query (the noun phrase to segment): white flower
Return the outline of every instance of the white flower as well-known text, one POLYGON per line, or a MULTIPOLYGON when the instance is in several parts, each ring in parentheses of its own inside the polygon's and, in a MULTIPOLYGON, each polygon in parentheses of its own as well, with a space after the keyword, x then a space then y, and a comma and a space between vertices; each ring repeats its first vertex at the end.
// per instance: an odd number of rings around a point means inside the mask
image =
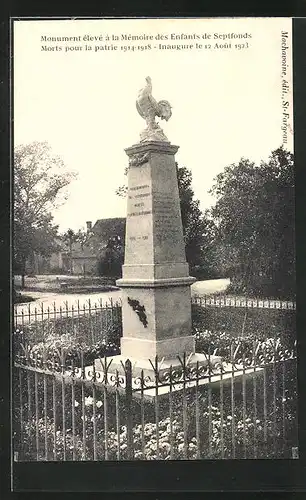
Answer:
POLYGON ((93 404, 93 398, 90 396, 86 397, 85 398, 85 406, 89 406, 93 404))
POLYGON ((166 449, 166 451, 169 451, 171 449, 171 445, 167 442, 163 442, 162 444, 161 442, 161 448, 166 449))
POLYGON ((79 405, 79 404, 76 400, 74 403, 75 408, 76 407, 80 406, 79 405))
POLYGON ((97 401, 96 404, 97 408, 100 408, 102 405, 103 404, 102 401, 97 401))
POLYGON ((167 431, 165 431, 159 434, 160 438, 168 437, 168 435, 167 431))

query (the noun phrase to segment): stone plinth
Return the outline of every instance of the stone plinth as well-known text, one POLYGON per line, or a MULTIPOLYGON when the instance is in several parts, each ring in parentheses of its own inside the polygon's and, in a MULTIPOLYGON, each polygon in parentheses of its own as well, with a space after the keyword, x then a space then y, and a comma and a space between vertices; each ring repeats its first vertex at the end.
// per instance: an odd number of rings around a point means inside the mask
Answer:
MULTIPOLYGON (((142 358, 136 358, 129 356, 128 359, 130 359, 132 367, 132 378, 135 385, 135 379, 141 377, 142 371, 144 377, 149 377, 154 384, 155 380, 155 372, 149 360, 142 358)), ((165 374, 169 373, 170 367, 175 372, 181 372, 182 370, 183 357, 181 357, 181 361, 177 356, 171 359, 162 358, 158 358, 158 376, 161 380, 165 374)), ((108 369, 109 373, 115 375, 117 371, 120 376, 125 376, 124 364, 127 358, 126 356, 120 355, 107 358, 107 363, 110 364, 108 369)), ((193 353, 188 356, 187 361, 188 368, 192 369, 196 369, 196 366, 208 368, 209 362, 207 356, 201 353, 193 353)), ((217 367, 221 365, 222 360, 220 356, 210 356, 210 361, 211 369, 217 369, 217 367)), ((103 373, 103 367, 100 360, 95 360, 95 371, 103 373)), ((155 359, 151 359, 153 365, 154 367, 155 359)))
MULTIPOLYGON (((219 356, 210 356, 211 371, 210 378, 207 372, 199 373, 198 380, 195 371, 189 380, 188 375, 185 380, 185 388, 191 390, 197 387, 201 387, 209 384, 212 390, 219 390, 221 382, 224 388, 234 383, 236 392, 242 393, 242 385, 244 380, 246 382, 255 377, 259 378, 263 376, 263 367, 251 367, 243 369, 242 365, 235 365, 234 370, 230 363, 223 363, 223 372, 221 377, 220 368, 222 360, 219 356)), ((131 383, 134 397, 141 397, 142 391, 144 399, 153 400, 156 396, 156 384, 155 373, 149 361, 133 359, 131 359, 132 369, 132 378, 131 383), (142 372, 143 373, 144 387, 141 392, 141 382, 142 372)), ((160 360, 158 364, 158 397, 168 397, 170 391, 174 393, 183 389, 183 381, 175 378, 175 371, 178 375, 182 370, 182 363, 177 359, 172 360, 160 360), (169 383, 170 375, 170 365, 172 368, 172 384, 169 383)), ((108 376, 109 384, 113 386, 117 372, 122 381, 120 387, 126 387, 126 377, 124 366, 126 358, 122 356, 107 357, 108 369, 108 376)), ((208 368, 208 359, 204 354, 195 353, 188 358, 188 368, 192 370, 203 367, 208 368)), ((103 379, 104 374, 104 369, 99 360, 95 360, 95 367, 96 373, 100 372, 103 379)), ((86 376, 94 371, 92 366, 85 369, 86 376)))
POLYGON ((166 142, 157 142, 153 141, 135 145, 125 150, 129 157, 125 257, 122 279, 117 281, 117 285, 122 288, 123 337, 121 343, 121 353, 123 357, 146 360, 155 358, 176 359, 178 355, 194 353, 195 343, 191 331, 191 302, 190 285, 196 280, 189 276, 189 268, 186 261, 175 160, 174 156, 179 148, 166 142))

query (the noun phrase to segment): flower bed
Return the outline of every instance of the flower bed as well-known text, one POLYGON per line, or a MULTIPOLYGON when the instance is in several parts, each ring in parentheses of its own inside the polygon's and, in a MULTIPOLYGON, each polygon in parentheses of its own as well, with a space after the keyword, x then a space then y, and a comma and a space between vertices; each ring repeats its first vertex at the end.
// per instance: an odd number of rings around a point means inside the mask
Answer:
POLYGON ((275 338, 281 337, 282 341, 292 343, 296 336, 296 310, 260 309, 230 307, 219 308, 217 307, 203 307, 197 304, 192 304, 192 315, 193 329, 194 333, 205 330, 209 330, 215 332, 225 332, 231 338, 239 337, 243 335, 249 337, 250 335, 260 339, 264 339, 272 337, 275 338))
MULTIPOLYGON (((47 340, 53 337, 58 337, 64 335, 68 335, 75 340, 76 344, 80 342, 84 343, 88 346, 106 340, 116 338, 118 343, 122 332, 121 307, 117 305, 107 307, 89 307, 89 306, 72 309, 62 309, 54 312, 52 309, 45 311, 43 317, 39 310, 32 314, 29 322, 26 313, 24 319, 15 331, 16 344, 20 342, 33 345, 47 340)), ((19 315, 19 321, 22 319, 19 315)))
MULTIPOLYGON (((265 379, 252 377, 246 380, 244 390, 239 382, 233 388, 224 385, 221 398, 220 385, 208 395, 208 387, 200 387, 196 400, 194 391, 174 393, 171 405, 168 398, 158 401, 158 413, 154 403, 146 402, 144 409, 137 398, 133 398, 132 405, 134 458, 140 460, 197 459, 232 458, 235 450, 235 458, 279 458, 290 457, 290 446, 296 446, 296 377, 294 359, 290 360, 292 344, 284 332, 268 336, 268 331, 244 333, 243 337, 232 335, 229 331, 218 332, 203 330, 200 322, 194 325, 196 351, 221 355, 225 361, 231 362, 234 348, 236 361, 249 360, 254 357, 259 364, 268 361, 269 365, 265 370, 265 379)), ((128 459, 127 429, 124 425, 127 419, 127 411, 125 393, 118 395, 100 387, 76 385, 72 390, 71 381, 64 387, 59 378, 55 383, 55 389, 49 376, 46 388, 43 376, 39 376, 37 383, 38 404, 37 417, 33 412, 34 390, 32 394, 32 411, 29 405, 27 379, 35 387, 34 372, 27 372, 21 398, 18 392, 19 379, 15 385, 17 401, 23 401, 23 426, 15 430, 23 444, 22 457, 26 460, 37 460, 35 440, 39 441, 38 457, 42 460, 63 460, 66 441, 65 460, 104 460, 107 442, 107 460, 128 459), (107 414, 107 426, 104 418, 107 414)), ((92 365, 95 359, 120 353, 121 320, 119 327, 109 330, 107 338, 98 342, 88 343, 88 338, 78 339, 73 333, 54 330, 38 342, 34 332, 28 350, 32 366, 44 360, 45 366, 56 366, 66 369, 71 365, 80 366, 82 357, 85 366, 92 365)), ((17 330, 14 335, 16 353, 25 333, 17 330)), ((88 326, 88 318, 84 317, 84 332, 88 326)))
MULTIPOLYGON (((176 410, 172 419, 168 417, 159 420, 158 425, 154 422, 146 422, 143 427, 140 423, 133 426, 133 436, 134 459, 138 460, 203 459, 238 458, 283 458, 288 457, 288 449, 275 449, 273 443, 281 438, 280 414, 275 428, 272 417, 267 418, 265 425, 263 419, 257 418, 250 411, 243 417, 241 407, 236 409, 234 415, 224 410, 221 418, 220 406, 212 405, 210 409, 202 412, 200 422, 200 433, 197 441, 194 414, 189 411, 188 416, 188 428, 185 436, 181 413, 176 410)), ((38 427, 39 445, 38 455, 40 460, 44 460, 47 456, 47 460, 64 460, 64 440, 66 449, 65 460, 104 460, 107 440, 107 460, 124 460, 128 459, 127 429, 125 425, 121 425, 118 432, 114 426, 110 426, 106 436, 103 421, 103 403, 101 399, 96 402, 95 456, 94 452, 94 435, 92 401, 88 396, 85 401, 86 412, 85 417, 86 430, 84 440, 81 429, 83 422, 79 413, 76 417, 76 428, 74 432, 71 425, 67 426, 64 434, 61 426, 55 427, 53 420, 49 418, 39 418, 37 429, 35 420, 24 422, 23 433, 23 460, 37 460, 35 447, 36 439, 36 432, 38 427), (47 454, 45 449, 47 439, 47 454)), ((292 415, 287 414, 287 427, 293 423, 292 415)), ((76 410, 81 407, 81 402, 75 401, 76 410)))
POLYGON ((207 330, 205 331, 199 331, 195 333, 196 347, 196 351, 200 352, 220 355, 226 362, 231 362, 235 353, 235 361, 242 362, 244 357, 247 360, 255 359, 259 365, 263 361, 270 359, 275 355, 279 358, 285 356, 290 356, 294 343, 285 338, 284 340, 280 335, 276 337, 265 337, 264 335, 257 337, 253 334, 246 335, 242 337, 238 336, 234 338, 226 332, 212 332, 207 330))
MULTIPOLYGON (((83 359, 84 366, 92 365, 95 359, 102 358, 115 355, 120 354, 119 344, 120 332, 115 331, 109 333, 109 337, 113 340, 103 340, 89 345, 84 341, 77 341, 74 336, 69 334, 57 335, 48 335, 43 342, 39 342, 33 345, 25 344, 26 351, 33 365, 36 363, 40 365, 43 360, 49 368, 52 364, 59 365, 63 364, 68 368, 73 362, 75 366, 81 366, 81 355, 83 359)), ((14 354, 23 356, 24 352, 20 348, 20 338, 23 333, 17 330, 15 333, 15 340, 16 350, 14 354)))

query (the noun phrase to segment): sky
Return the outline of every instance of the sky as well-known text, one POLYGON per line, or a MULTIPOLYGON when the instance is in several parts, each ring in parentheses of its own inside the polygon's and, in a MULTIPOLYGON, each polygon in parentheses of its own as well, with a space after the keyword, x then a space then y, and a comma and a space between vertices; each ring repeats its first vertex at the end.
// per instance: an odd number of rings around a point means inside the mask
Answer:
POLYGON ((54 219, 61 230, 85 228, 86 222, 108 217, 124 217, 126 213, 126 200, 118 197, 115 192, 118 187, 126 183, 124 172, 129 160, 124 150, 139 141, 139 135, 145 126, 144 120, 138 115, 135 105, 138 92, 144 85, 146 76, 152 76, 153 95, 157 100, 166 99, 172 104, 172 118, 160 124, 170 142, 180 147, 175 160, 192 171, 194 192, 202 210, 211 206, 215 200, 208 192, 213 184, 213 179, 228 165, 238 162, 243 157, 256 162, 267 160, 272 150, 283 144, 282 119, 285 110, 289 116, 288 142, 284 146, 291 151, 293 146, 292 130, 293 126, 292 97, 291 18, 213 19, 145 19, 23 20, 14 22, 14 90, 14 145, 27 144, 34 141, 47 141, 55 154, 61 156, 68 171, 77 172, 77 178, 69 185, 69 196, 65 204, 54 211, 54 219), (282 30, 289 33, 286 46, 286 75, 282 77, 282 30), (289 92, 282 96, 282 80, 288 81, 289 92), (51 37, 76 37, 69 41, 54 41, 51 37), (290 106, 284 110, 282 105, 285 98, 290 106), (177 48, 188 44, 189 48, 177 48), (168 47, 161 49, 159 43, 168 47))

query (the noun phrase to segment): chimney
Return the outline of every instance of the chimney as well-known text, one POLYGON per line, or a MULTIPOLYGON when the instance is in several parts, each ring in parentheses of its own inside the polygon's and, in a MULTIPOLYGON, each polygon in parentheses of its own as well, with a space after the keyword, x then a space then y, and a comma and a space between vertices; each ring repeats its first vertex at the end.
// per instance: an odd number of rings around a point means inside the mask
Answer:
POLYGON ((92 223, 91 221, 87 221, 86 223, 87 229, 87 233, 89 233, 92 229, 92 223))

